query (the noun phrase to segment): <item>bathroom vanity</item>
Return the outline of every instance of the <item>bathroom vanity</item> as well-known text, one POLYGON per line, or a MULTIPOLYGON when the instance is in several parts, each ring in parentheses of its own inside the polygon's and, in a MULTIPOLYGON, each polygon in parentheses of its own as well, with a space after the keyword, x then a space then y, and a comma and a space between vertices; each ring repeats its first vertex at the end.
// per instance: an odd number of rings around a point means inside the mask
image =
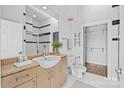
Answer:
MULTIPOLYGON (((2 65, 2 79, 1 77, 2 83, 2 88, 55 88, 62 87, 65 82, 67 78, 67 56, 62 55, 60 59, 60 62, 54 66, 50 68, 41 68, 43 67, 39 66, 39 64, 34 62, 34 63, 24 66, 19 68, 15 67, 12 61, 12 59, 8 60, 11 61, 9 64, 6 64, 3 62, 1 62, 5 64, 3 64, 2 65)), ((30 56, 29 58, 31 58, 30 56)), ((6 61, 8 61, 7 59, 6 61)))

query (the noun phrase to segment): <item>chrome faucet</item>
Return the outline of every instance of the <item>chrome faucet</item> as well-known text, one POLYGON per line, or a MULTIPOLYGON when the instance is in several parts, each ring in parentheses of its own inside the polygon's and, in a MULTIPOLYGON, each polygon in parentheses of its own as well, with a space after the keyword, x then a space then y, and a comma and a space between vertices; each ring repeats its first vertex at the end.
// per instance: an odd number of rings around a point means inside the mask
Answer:
POLYGON ((45 59, 46 53, 46 45, 42 46, 44 47, 44 50, 43 55, 45 59))
POLYGON ((22 62, 23 60, 23 55, 22 57, 23 52, 20 51, 18 54, 19 54, 18 62, 22 62))

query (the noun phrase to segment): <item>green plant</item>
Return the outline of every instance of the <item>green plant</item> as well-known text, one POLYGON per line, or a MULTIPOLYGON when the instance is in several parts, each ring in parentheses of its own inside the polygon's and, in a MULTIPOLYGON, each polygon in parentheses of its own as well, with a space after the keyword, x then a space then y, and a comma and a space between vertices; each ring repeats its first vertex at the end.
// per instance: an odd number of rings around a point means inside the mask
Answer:
POLYGON ((55 52, 59 53, 58 49, 62 47, 63 45, 61 42, 57 41, 53 41, 52 45, 55 50, 55 52))

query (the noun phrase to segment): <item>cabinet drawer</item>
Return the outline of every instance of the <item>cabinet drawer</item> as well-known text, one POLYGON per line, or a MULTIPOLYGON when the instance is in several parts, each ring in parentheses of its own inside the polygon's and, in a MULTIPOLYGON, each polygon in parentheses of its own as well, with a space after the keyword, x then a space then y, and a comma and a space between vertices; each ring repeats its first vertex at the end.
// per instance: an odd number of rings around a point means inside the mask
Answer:
POLYGON ((36 77, 36 72, 35 68, 31 68, 33 69, 24 70, 26 71, 19 72, 15 74, 10 75, 2 78, 2 87, 5 88, 16 87, 16 86, 21 84, 33 78, 34 77, 36 77))
POLYGON ((31 80, 26 82, 23 84, 16 87, 17 88, 35 88, 36 86, 36 78, 35 78, 31 80))

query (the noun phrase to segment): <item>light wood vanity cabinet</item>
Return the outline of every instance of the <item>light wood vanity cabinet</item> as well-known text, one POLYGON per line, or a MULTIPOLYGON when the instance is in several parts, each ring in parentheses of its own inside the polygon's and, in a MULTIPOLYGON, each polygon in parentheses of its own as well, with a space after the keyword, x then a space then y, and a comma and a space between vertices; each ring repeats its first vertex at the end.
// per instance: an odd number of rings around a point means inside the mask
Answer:
POLYGON ((63 79, 62 72, 62 63, 59 63, 55 68, 55 73, 54 71, 55 74, 54 78, 55 80, 53 88, 54 87, 61 87, 62 85, 61 86, 62 82, 62 77, 63 79))
POLYGON ((59 88, 60 86, 61 88, 67 78, 67 73, 66 75, 67 71, 67 67, 66 63, 68 62, 62 62, 56 66, 55 69, 55 73, 54 80, 55 80, 53 88, 54 87, 58 87, 59 88))
POLYGON ((5 88, 15 88, 13 87, 18 88, 36 88, 34 87, 39 88, 55 88, 62 87, 62 86, 67 78, 67 57, 63 57, 59 63, 55 66, 51 68, 46 68, 46 69, 39 66, 35 67, 22 71, 18 72, 14 74, 3 77, 2 78, 2 87, 5 88))
POLYGON ((36 68, 30 68, 32 69, 25 70, 11 75, 4 77, 1 79, 3 89, 4 88, 11 88, 16 87, 27 82, 28 81, 34 78, 36 78, 36 68))
POLYGON ((36 88, 36 78, 35 78, 31 80, 30 80, 25 83, 18 86, 15 88, 36 88))
POLYGON ((62 64, 63 62, 62 67, 62 78, 63 76, 62 81, 62 85, 63 85, 67 78, 67 60, 68 59, 64 60, 63 60, 62 64))
POLYGON ((40 88, 57 88, 62 87, 62 86, 67 78, 67 61, 66 56, 64 60, 63 60, 54 67, 53 68, 45 69, 44 69, 40 67, 36 69, 38 69, 37 72, 37 87, 40 88))
POLYGON ((51 81, 50 78, 51 80, 50 75, 51 77, 50 73, 51 74, 50 70, 44 69, 43 69, 40 67, 38 67, 37 70, 37 88, 50 88, 51 86, 51 81))

